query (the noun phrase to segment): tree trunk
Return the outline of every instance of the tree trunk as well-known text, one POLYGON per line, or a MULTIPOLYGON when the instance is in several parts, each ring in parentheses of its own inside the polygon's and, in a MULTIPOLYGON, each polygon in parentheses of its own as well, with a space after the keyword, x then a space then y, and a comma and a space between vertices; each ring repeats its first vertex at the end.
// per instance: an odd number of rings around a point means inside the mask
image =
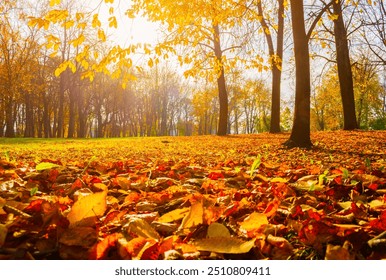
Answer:
POLYGON ((69 94, 69 113, 68 132, 67 137, 70 138, 74 138, 75 136, 75 123, 76 118, 75 99, 76 98, 75 85, 74 85, 70 87, 69 94))
POLYGON ((87 125, 86 120, 86 111, 84 101, 84 94, 81 88, 78 93, 78 100, 77 104, 78 110, 78 134, 78 138, 85 138, 86 136, 87 125))
POLYGON ((278 133, 281 131, 280 126, 280 106, 281 84, 281 72, 283 52, 284 36, 284 0, 278 0, 278 27, 276 47, 276 53, 275 51, 272 36, 269 31, 268 33, 269 27, 265 19, 263 14, 263 10, 261 1, 257 1, 257 5, 259 14, 260 24, 262 25, 267 42, 270 58, 272 70, 272 95, 271 110, 270 133, 278 133))
POLYGON ((356 119, 355 105, 353 83, 352 72, 349 54, 349 49, 348 45, 347 32, 344 23, 342 10, 341 5, 341 0, 333 1, 333 6, 334 14, 338 16, 338 18, 334 20, 334 31, 336 50, 337 60, 338 74, 343 108, 344 122, 344 130, 350 130, 357 129, 358 125, 356 119))
POLYGON ((57 120, 57 133, 56 137, 59 138, 65 137, 64 136, 64 107, 65 83, 65 76, 64 78, 65 73, 66 72, 62 73, 60 77, 59 96, 59 102, 58 107, 59 105, 57 120))
POLYGON ((14 107, 12 98, 10 97, 6 97, 7 101, 5 111, 5 120, 6 126, 5 137, 7 137, 11 138, 15 137, 15 133, 14 124, 15 124, 13 112, 13 107, 14 107))
POLYGON ((34 117, 32 99, 29 92, 25 92, 25 126, 24 137, 34 137, 34 117))
POLYGON ((310 148, 312 145, 310 137, 310 64, 308 40, 305 28, 303 0, 291 0, 291 12, 293 32, 294 46, 295 57, 296 75, 295 104, 294 115, 294 119, 292 131, 290 137, 285 144, 288 147, 310 148))
POLYGON ((46 93, 44 93, 43 98, 43 115, 44 133, 44 137, 46 138, 50 138, 52 135, 51 130, 51 126, 49 110, 49 101, 47 96, 46 93))
POLYGON ((223 136, 227 134, 228 128, 228 95, 226 87, 224 68, 221 63, 222 55, 221 45, 220 38, 220 34, 218 25, 213 26, 214 30, 214 38, 213 38, 215 54, 217 61, 219 64, 219 71, 217 81, 218 88, 219 104, 219 119, 218 126, 217 135, 223 136))

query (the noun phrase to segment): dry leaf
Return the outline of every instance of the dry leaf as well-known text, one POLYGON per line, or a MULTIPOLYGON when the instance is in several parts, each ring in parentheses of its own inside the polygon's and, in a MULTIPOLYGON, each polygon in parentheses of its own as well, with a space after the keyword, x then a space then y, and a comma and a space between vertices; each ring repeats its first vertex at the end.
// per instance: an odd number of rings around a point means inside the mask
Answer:
POLYGON ((229 231, 227 227, 222 224, 218 223, 211 223, 213 224, 209 225, 207 232, 207 236, 208 238, 215 237, 229 237, 231 236, 229 231))
POLYGON ((8 229, 7 229, 6 225, 0 224, 0 248, 2 247, 6 239, 7 233, 8 233, 8 229))
POLYGON ((81 198, 75 202, 72 208, 67 217, 70 223, 70 227, 73 227, 79 225, 85 226, 94 224, 94 218, 101 216, 105 213, 107 205, 106 201, 107 193, 107 186, 106 190, 89 195, 81 198))
POLYGON ((179 228, 179 230, 191 228, 203 223, 203 217, 204 211, 202 199, 192 204, 188 213, 183 219, 179 228))
POLYGON ((149 238, 156 240, 160 240, 160 236, 159 235, 151 225, 144 220, 143 219, 135 218, 131 218, 125 228, 128 232, 136 234, 138 237, 149 238))
POLYGON ((265 226, 268 224, 268 220, 266 215, 261 213, 255 212, 254 212, 248 216, 248 217, 244 219, 244 221, 240 223, 240 230, 244 232, 250 233, 251 232, 257 231, 261 229, 261 227, 265 226))
POLYGON ((337 245, 327 244, 325 259, 328 260, 351 260, 354 258, 351 256, 350 249, 352 246, 352 244, 348 241, 344 241, 346 242, 342 245, 344 246, 337 245))
POLYGON ((248 241, 244 241, 234 237, 213 237, 211 238, 207 238, 198 240, 193 243, 196 248, 201 251, 206 251, 219 253, 234 254, 240 254, 249 252, 253 248, 255 244, 255 239, 248 241))

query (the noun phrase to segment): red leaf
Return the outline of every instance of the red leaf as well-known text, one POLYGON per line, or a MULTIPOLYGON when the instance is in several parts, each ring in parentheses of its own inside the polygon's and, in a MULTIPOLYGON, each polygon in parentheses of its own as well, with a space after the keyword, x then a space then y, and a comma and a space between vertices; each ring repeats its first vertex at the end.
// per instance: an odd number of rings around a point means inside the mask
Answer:
POLYGON ((223 179, 224 177, 224 175, 220 172, 211 172, 208 176, 208 178, 214 180, 223 179))
POLYGON ((378 184, 374 183, 372 183, 367 187, 370 189, 374 191, 376 191, 378 188, 378 184))
POLYGON ((42 210, 42 203, 46 201, 42 199, 36 199, 38 200, 31 201, 31 202, 24 210, 28 212, 41 212, 42 210))
POLYGON ((385 231, 386 229, 386 210, 383 210, 379 218, 371 221, 370 224, 370 226, 374 229, 376 229, 380 231, 385 231))
POLYGON ((295 218, 299 216, 303 216, 304 214, 304 213, 300 205, 296 205, 294 209, 292 215, 291 213, 292 218, 295 218))
POLYGON ((109 235, 104 239, 96 244, 91 251, 90 255, 90 259, 95 259, 97 260, 105 258, 107 254, 109 249, 116 246, 117 241, 120 235, 118 233, 114 233, 114 234, 109 235))
POLYGON ((280 203, 281 202, 276 199, 272 200, 274 201, 269 202, 266 208, 263 213, 268 217, 274 216, 276 213, 280 203))

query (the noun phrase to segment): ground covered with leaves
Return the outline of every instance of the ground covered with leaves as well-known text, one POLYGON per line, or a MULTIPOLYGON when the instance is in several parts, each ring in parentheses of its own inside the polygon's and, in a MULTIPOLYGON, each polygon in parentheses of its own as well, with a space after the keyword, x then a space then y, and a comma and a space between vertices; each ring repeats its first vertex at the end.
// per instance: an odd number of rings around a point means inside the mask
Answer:
POLYGON ((0 139, 0 259, 382 259, 386 258, 386 131, 339 132, 312 133, 313 150, 286 149, 282 146, 289 134, 263 134, 220 137, 214 136, 78 140, 0 139))

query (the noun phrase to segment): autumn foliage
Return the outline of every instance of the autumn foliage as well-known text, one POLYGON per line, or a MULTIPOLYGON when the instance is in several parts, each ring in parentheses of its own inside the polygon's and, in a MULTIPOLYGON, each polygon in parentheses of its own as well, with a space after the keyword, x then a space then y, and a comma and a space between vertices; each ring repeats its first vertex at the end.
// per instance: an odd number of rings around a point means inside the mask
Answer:
POLYGON ((312 133, 314 146, 311 150, 283 149, 282 143, 289 137, 285 134, 266 134, 219 137, 213 136, 86 140, 1 140, 0 181, 0 259, 136 259, 140 260, 173 259, 381 259, 386 257, 386 209, 385 132, 338 132, 312 133))

